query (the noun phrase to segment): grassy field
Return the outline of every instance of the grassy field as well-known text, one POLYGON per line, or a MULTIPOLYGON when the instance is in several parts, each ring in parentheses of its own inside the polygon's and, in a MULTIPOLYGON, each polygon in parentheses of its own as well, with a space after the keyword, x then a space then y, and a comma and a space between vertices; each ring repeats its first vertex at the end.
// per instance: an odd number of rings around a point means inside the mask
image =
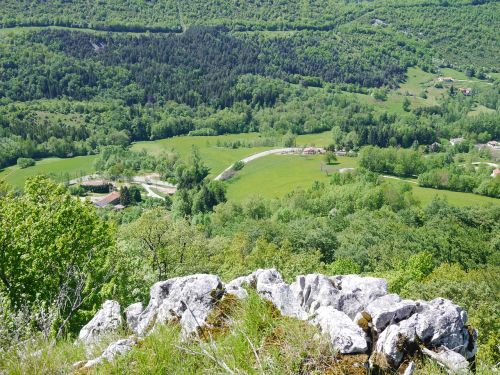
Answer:
MULTIPOLYGON (((216 142, 230 142, 239 140, 244 141, 250 141, 259 139, 259 134, 254 133, 248 134, 232 134, 217 136, 201 136, 197 137, 183 136, 176 137, 149 142, 137 142, 131 148, 136 151, 145 149, 149 153, 158 155, 166 151, 174 150, 179 154, 181 158, 187 158, 191 153, 193 147, 196 147, 199 151, 205 164, 210 168, 210 176, 214 177, 232 164, 243 158, 256 153, 280 146, 270 147, 242 147, 235 149, 224 147, 218 147, 216 142)), ((330 143, 331 136, 329 131, 324 133, 297 136, 297 146, 311 145, 324 146, 330 143)))
MULTIPOLYGON (((470 193, 457 192, 444 190, 440 190, 429 188, 424 188, 411 183, 413 196, 418 200, 419 200, 422 206, 424 206, 431 202, 433 198, 437 196, 445 199, 451 204, 458 206, 470 206, 493 205, 500 205, 500 199, 493 198, 470 193)), ((387 179, 387 183, 392 184, 400 184, 405 182, 402 180, 387 179)))
MULTIPOLYGON (((322 156, 272 155, 251 162, 234 178, 228 182, 228 199, 239 201, 253 195, 260 195, 266 197, 279 197, 297 188, 307 188, 315 181, 327 182, 329 178, 325 170, 322 156)), ((211 137, 197 137, 183 136, 149 142, 137 142, 131 148, 136 151, 144 149, 150 153, 158 155, 166 151, 175 150, 183 158, 189 157, 193 146, 197 147, 205 163, 211 170, 210 176, 214 177, 233 163, 245 157, 274 147, 243 147, 235 149, 217 146, 217 141, 249 141, 258 139, 259 133, 235 134, 211 137)), ((35 166, 24 169, 13 166, 0 171, 0 178, 15 187, 22 187, 27 178, 36 175, 47 175, 59 181, 65 180, 94 172, 93 163, 96 156, 84 156, 66 159, 49 158, 38 161, 35 166)), ((500 200, 473 194, 423 188, 412 183, 414 196, 424 205, 430 202, 434 196, 444 197, 451 203, 458 206, 489 204, 500 204, 500 200)), ((297 146, 327 146, 330 142, 330 132, 297 136, 297 146)), ((329 172, 335 169, 358 166, 356 158, 340 157, 336 164, 328 167, 329 172)), ((403 183, 403 181, 387 179, 387 183, 403 183)))
MULTIPOLYGON (((297 188, 305 188, 310 187, 313 181, 321 181, 328 182, 329 178, 326 172, 322 171, 323 159, 320 155, 303 156, 299 155, 271 155, 256 160, 248 164, 240 171, 236 177, 228 181, 228 189, 227 194, 229 200, 241 201, 250 196, 257 195, 270 198, 281 196, 297 188)), ((337 164, 328 167, 329 169, 338 168, 354 167, 356 164, 356 159, 345 157, 339 157, 337 164)))
POLYGON ((37 161, 35 166, 22 169, 16 166, 9 167, 0 171, 0 179, 4 180, 9 184, 15 187, 22 187, 27 178, 38 175, 45 175, 49 176, 57 181, 65 181, 69 178, 73 178, 91 173, 94 171, 93 163, 96 156, 93 155, 89 156, 81 156, 67 159, 55 158, 48 158, 37 161))
MULTIPOLYGON (((183 136, 148 142, 137 142, 131 148, 136 151, 144 149, 153 154, 158 155, 166 151, 176 150, 183 159, 189 157, 193 146, 198 148, 205 163, 211 170, 210 176, 214 177, 235 162, 245 157, 274 147, 255 147, 249 148, 243 147, 236 149, 217 146, 217 141, 251 141, 259 138, 259 134, 255 133, 248 134, 234 134, 209 137, 210 136, 198 137, 183 136)), ((39 160, 35 166, 24 169, 13 166, 0 171, 0 178, 15 187, 23 187, 26 178, 37 175, 48 175, 59 181, 64 181, 67 177, 71 178, 94 172, 93 163, 96 156, 84 156, 66 159, 50 158, 39 160)), ((330 143, 330 131, 325 133, 297 136, 297 145, 309 145, 324 146, 330 143)))
MULTIPOLYGON (((326 172, 321 169, 324 164, 322 156, 272 155, 255 160, 244 167, 237 176, 227 182, 228 189, 227 194, 229 200, 242 201, 249 197, 256 195, 271 198, 281 196, 297 188, 309 188, 314 181, 329 182, 329 177, 326 172)), ((467 206, 500 204, 500 199, 492 198, 469 193, 456 192, 419 187, 412 183, 413 196, 424 206, 431 202, 435 195, 444 198, 450 203, 457 206, 467 206)), ((333 169, 357 167, 357 158, 339 157, 337 163, 328 168, 333 169)), ((386 178, 386 184, 402 184, 406 181, 386 178)))

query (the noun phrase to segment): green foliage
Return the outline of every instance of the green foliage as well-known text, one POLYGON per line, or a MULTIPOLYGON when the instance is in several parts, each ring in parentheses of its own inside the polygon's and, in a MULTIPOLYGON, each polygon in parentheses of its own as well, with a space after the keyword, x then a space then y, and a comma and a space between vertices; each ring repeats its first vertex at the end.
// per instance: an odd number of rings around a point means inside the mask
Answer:
POLYGON ((325 163, 329 165, 332 164, 337 161, 337 158, 334 152, 330 151, 327 151, 324 156, 324 159, 325 163))
POLYGON ((77 327, 88 318, 96 303, 100 302, 105 284, 109 282, 112 266, 109 262, 108 255, 114 244, 114 235, 110 225, 100 220, 91 206, 72 198, 61 186, 41 177, 28 180, 25 187, 25 193, 20 197, 7 196, 0 200, 0 225, 2 229, 0 236, 0 290, 9 300, 13 311, 25 309, 30 312, 43 312, 43 309, 55 309, 56 316, 51 322, 59 335, 68 323, 72 327, 77 327))
POLYGON ((245 163, 240 160, 233 164, 232 169, 236 171, 238 171, 242 169, 243 169, 243 168, 245 164, 245 163))
POLYGON ((478 352, 479 360, 491 363, 498 363, 500 356, 498 345, 499 320, 498 319, 500 286, 496 275, 499 271, 497 265, 483 269, 464 271, 459 265, 446 263, 440 266, 419 283, 411 283, 402 290, 403 294, 410 298, 430 299, 440 297, 448 298, 460 305, 468 312, 470 324, 478 329, 479 334, 478 339, 480 347, 478 352))
POLYGON ((17 161, 17 165, 22 169, 30 167, 35 165, 35 160, 31 158, 18 158, 17 161))
POLYGON ((326 270, 328 274, 335 275, 360 274, 360 266, 351 259, 345 258, 338 258, 332 264, 327 265, 326 270))

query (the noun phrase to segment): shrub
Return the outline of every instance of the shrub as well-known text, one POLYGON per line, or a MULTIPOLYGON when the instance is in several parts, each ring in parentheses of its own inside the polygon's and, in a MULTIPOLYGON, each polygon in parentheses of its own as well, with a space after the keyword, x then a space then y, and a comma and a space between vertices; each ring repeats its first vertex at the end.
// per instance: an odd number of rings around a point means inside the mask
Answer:
POLYGON ((35 160, 31 158, 18 158, 17 161, 17 165, 22 169, 27 168, 36 164, 35 160))
POLYGON ((244 162, 240 160, 233 164, 232 168, 233 170, 238 171, 242 169, 245 165, 245 163, 244 162))

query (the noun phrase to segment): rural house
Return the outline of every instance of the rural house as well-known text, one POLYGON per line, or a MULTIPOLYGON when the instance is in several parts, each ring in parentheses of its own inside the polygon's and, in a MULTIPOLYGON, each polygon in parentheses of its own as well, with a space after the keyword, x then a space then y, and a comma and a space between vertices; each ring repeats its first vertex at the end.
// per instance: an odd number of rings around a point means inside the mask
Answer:
POLYGON ((108 205, 118 205, 120 202, 121 193, 117 191, 114 191, 104 197, 98 201, 94 203, 96 207, 102 208, 107 206, 108 205))

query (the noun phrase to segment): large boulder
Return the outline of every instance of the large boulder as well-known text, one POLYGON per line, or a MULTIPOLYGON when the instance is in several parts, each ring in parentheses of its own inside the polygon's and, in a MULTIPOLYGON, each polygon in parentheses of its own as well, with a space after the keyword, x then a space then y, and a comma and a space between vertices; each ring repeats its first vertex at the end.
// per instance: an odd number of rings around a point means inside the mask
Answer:
POLYGON ((402 300, 397 294, 390 294, 383 296, 376 299, 367 305, 362 313, 358 314, 355 320, 358 321, 361 319, 369 319, 374 330, 378 333, 382 332, 385 328, 391 324, 394 324, 410 317, 416 310, 416 302, 409 300, 402 300))
POLYGON ((150 291, 150 300, 148 306, 137 317, 137 323, 134 330, 137 334, 142 335, 146 333, 156 325, 170 321, 179 321, 183 329, 183 333, 187 335, 192 333, 205 324, 206 320, 214 305, 224 295, 224 287, 219 277, 214 275, 200 274, 195 275, 175 278, 154 284, 150 291))
POLYGON ((79 334, 79 339, 85 343, 90 344, 96 342, 104 335, 117 330, 121 326, 122 322, 120 306, 118 302, 111 300, 106 300, 101 309, 97 312, 90 322, 82 328, 79 334))
POLYGON ((336 309, 339 307, 342 296, 342 292, 329 277, 318 274, 300 275, 290 286, 294 296, 299 303, 302 309, 310 314, 313 313, 322 306, 332 306, 336 309))
POLYGON ((461 308, 448 300, 439 298, 429 302, 416 301, 415 306, 415 314, 397 324, 390 324, 379 336, 370 362, 374 365, 380 367, 398 367, 407 352, 418 349, 419 343, 428 348, 448 348, 468 359, 472 358, 476 352, 476 332, 471 330, 467 325, 467 316, 461 308))
POLYGON ((311 320, 312 323, 320 327, 321 331, 329 335, 333 347, 341 353, 344 354, 365 353, 368 349, 367 338, 363 330, 357 325, 344 313, 335 309, 331 306, 320 306, 315 312, 311 320))
POLYGON ((387 282, 383 279, 350 275, 329 277, 317 274, 311 274, 298 276, 295 282, 291 284, 290 288, 304 311, 312 313, 321 306, 331 306, 340 311, 344 312, 352 319, 367 306, 370 302, 383 295, 387 294, 387 282))
POLYGON ((385 279, 369 277, 363 277, 356 275, 333 276, 331 279, 336 286, 342 293, 342 297, 339 302, 337 309, 345 313, 352 319, 370 303, 376 299, 387 294, 387 282, 385 279))
POLYGON ((299 302, 288 284, 284 282, 280 273, 274 269, 259 269, 249 275, 237 278, 226 285, 226 290, 231 293, 244 297, 246 292, 242 292, 244 286, 254 287, 259 295, 272 303, 283 315, 300 319, 307 319, 307 315, 301 307, 299 302))
POLYGON ((416 332, 421 341, 427 346, 432 348, 437 347, 447 347, 469 359, 476 355, 477 347, 475 341, 476 332, 469 329, 467 325, 467 314, 462 308, 448 300, 442 298, 438 298, 431 301, 427 304, 427 308, 420 313, 419 323, 416 328, 416 332))
POLYGON ((126 339, 121 339, 117 341, 110 344, 99 357, 92 359, 78 362, 73 365, 74 370, 81 372, 92 368, 105 362, 105 361, 112 362, 116 356, 125 354, 131 350, 136 344, 137 346, 138 339, 134 337, 130 337, 126 339))
POLYGON ((142 302, 139 302, 132 304, 126 308, 124 312, 125 314, 127 325, 129 329, 133 332, 136 332, 138 327, 139 322, 139 318, 144 309, 142 302))

